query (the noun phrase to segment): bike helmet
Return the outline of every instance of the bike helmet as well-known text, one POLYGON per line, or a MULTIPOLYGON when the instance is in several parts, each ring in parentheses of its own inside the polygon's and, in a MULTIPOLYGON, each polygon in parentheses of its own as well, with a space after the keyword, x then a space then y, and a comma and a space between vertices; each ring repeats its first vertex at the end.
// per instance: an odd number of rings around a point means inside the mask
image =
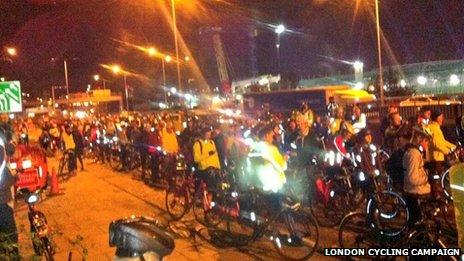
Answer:
POLYGON ((157 254, 160 259, 172 253, 175 246, 173 237, 164 229, 159 224, 156 220, 146 217, 132 217, 114 221, 110 223, 109 230, 109 243, 110 247, 117 247, 116 255, 120 257, 130 257, 143 256, 144 253, 153 252, 157 254))

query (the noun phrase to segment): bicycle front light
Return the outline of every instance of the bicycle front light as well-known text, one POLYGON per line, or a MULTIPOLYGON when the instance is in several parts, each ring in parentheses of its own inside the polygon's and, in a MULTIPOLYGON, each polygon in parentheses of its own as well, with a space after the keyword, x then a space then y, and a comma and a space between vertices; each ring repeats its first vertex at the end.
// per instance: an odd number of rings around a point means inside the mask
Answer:
POLYGON ((26 160, 22 161, 22 167, 23 169, 27 169, 32 167, 32 163, 31 160, 26 160))
POLYGON ((32 204, 36 203, 38 201, 39 197, 39 195, 34 193, 32 195, 31 193, 27 199, 27 203, 32 204))

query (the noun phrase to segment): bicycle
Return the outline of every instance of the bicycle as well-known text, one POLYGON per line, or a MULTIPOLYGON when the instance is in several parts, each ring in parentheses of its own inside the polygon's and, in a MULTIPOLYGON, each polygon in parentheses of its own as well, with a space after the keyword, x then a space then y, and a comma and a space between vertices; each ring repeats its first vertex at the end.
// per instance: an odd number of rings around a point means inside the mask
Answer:
MULTIPOLYGON (((227 230, 230 237, 238 239, 244 245, 252 243, 263 237, 269 238, 280 256, 288 260, 305 260, 311 257, 318 248, 319 240, 319 226, 316 220, 310 212, 305 210, 301 204, 290 197, 282 195, 281 203, 279 210, 267 208, 270 199, 268 195, 261 194, 263 193, 253 188, 251 190, 238 196, 239 199, 232 201, 232 207, 235 203, 238 207, 239 212, 227 211, 222 211, 227 218, 222 218, 227 221, 227 230)), ((237 198, 237 194, 231 196, 231 198, 237 198)))
MULTIPOLYGON (((436 205, 436 201, 431 202, 427 200, 419 199, 420 210, 425 218, 409 227, 407 226, 403 229, 394 233, 387 233, 378 226, 375 218, 372 214, 360 212, 353 212, 347 215, 340 224, 339 231, 339 243, 341 248, 370 248, 374 247, 393 248, 397 247, 424 248, 445 248, 449 247, 447 239, 450 240, 450 237, 444 234, 441 228, 441 224, 437 217, 440 211, 440 207, 436 205)), ((348 257, 351 259, 364 259, 369 257, 348 257)))
POLYGON ((71 173, 69 169, 69 167, 71 163, 71 158, 74 154, 74 150, 70 149, 64 151, 62 157, 61 157, 59 162, 58 171, 57 175, 59 179, 66 180, 70 178, 71 173))

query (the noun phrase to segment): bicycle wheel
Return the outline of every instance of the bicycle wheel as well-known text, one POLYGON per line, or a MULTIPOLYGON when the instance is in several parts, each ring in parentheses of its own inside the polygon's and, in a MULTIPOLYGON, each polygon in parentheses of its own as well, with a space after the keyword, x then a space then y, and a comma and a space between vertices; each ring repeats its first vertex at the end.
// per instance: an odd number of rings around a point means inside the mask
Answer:
POLYGON ((208 227, 216 227, 222 220, 222 218, 218 211, 220 204, 214 201, 208 199, 207 192, 202 189, 196 191, 192 205, 195 218, 199 223, 208 227))
POLYGON ((112 169, 116 171, 120 170, 122 166, 122 160, 121 162, 120 152, 117 150, 112 150, 110 151, 109 160, 109 164, 112 169))
POLYGON ((390 237, 399 235, 406 229, 409 221, 409 210, 403 198, 398 194, 392 191, 384 191, 377 193, 369 199, 366 210, 368 215, 373 222, 375 229, 382 235, 390 236, 390 237))
POLYGON ((305 260, 311 257, 318 248, 319 234, 319 228, 317 222, 311 214, 301 209, 293 210, 289 209, 282 212, 276 221, 270 225, 274 226, 272 239, 274 246, 279 254, 284 258, 288 260, 305 260))
POLYGON ((65 153, 60 160, 58 170, 58 174, 57 172, 58 178, 62 178, 60 179, 65 180, 69 177, 69 168, 68 170, 69 162, 69 155, 66 153, 65 153))
MULTIPOLYGON (((338 237, 339 235, 339 243, 341 248, 365 248, 374 247, 378 246, 375 232, 370 228, 368 223, 366 214, 359 212, 351 212, 343 218, 342 222, 340 223, 338 237)), ((372 259, 373 257, 366 257, 347 257, 348 259, 353 260, 372 259)))
MULTIPOLYGON (((238 206, 230 203, 230 209, 234 209, 234 211, 239 211, 239 213, 235 213, 235 215, 230 214, 225 217, 228 236, 234 240, 236 244, 242 246, 246 245, 251 241, 252 241, 262 222, 261 222, 260 218, 254 209, 258 207, 256 203, 256 199, 250 191, 248 191, 238 194, 238 198, 237 198, 232 202, 239 205, 239 207, 235 207, 238 206)), ((230 196, 234 197, 235 194, 230 196)))
POLYGON ((345 195, 338 193, 330 192, 330 197, 326 205, 319 199, 313 198, 310 205, 311 212, 314 217, 317 221, 319 225, 326 227, 332 227, 338 225, 348 211, 347 208, 347 200, 345 195))
POLYGON ((191 199, 192 195, 189 194, 189 189, 185 179, 181 180, 177 178, 177 182, 168 188, 166 191, 165 203, 167 211, 173 220, 178 220, 182 218, 186 214, 189 209, 191 205, 191 199))
POLYGON ((43 254, 46 260, 49 261, 53 261, 54 259, 55 250, 52 244, 50 239, 48 237, 44 237, 43 239, 42 237, 42 242, 44 251, 43 254))

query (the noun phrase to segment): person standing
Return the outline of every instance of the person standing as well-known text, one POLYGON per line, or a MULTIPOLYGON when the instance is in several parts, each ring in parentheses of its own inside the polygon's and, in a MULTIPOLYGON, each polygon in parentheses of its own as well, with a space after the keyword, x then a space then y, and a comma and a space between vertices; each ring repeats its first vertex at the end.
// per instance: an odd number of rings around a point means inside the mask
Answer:
POLYGON ((75 152, 76 146, 73 138, 71 126, 63 126, 62 134, 62 138, 64 145, 65 149, 69 154, 69 156, 68 169, 71 176, 77 175, 76 174, 77 165, 75 152))
POLYGON ((411 216, 410 221, 410 225, 412 225, 416 222, 422 219, 420 207, 418 201, 419 198, 429 197, 431 192, 431 187, 428 180, 428 175, 424 167, 424 163, 421 144, 423 144, 429 137, 428 133, 419 127, 416 126, 412 128, 413 134, 411 142, 407 147, 404 155, 402 159, 403 167, 405 171, 403 185, 404 193, 407 206, 410 210, 411 216))
POLYGON ((363 129, 367 127, 367 119, 365 114, 361 111, 360 107, 356 106, 354 106, 353 109, 353 113, 352 120, 353 124, 352 125, 356 134, 360 132, 363 129))
POLYGON ((429 151, 428 155, 431 161, 431 172, 429 173, 431 178, 432 188, 433 195, 437 198, 441 198, 443 192, 443 188, 441 186, 440 177, 444 172, 446 167, 445 160, 445 155, 449 154, 453 150, 457 147, 446 140, 441 129, 444 121, 444 116, 442 112, 438 110, 432 112, 431 118, 432 122, 427 127, 431 134, 431 143, 428 147, 429 151))
POLYGON ((13 258, 13 260, 19 260, 19 251, 17 247, 18 239, 18 233, 14 215, 14 185, 17 178, 15 174, 11 172, 7 164, 7 158, 14 154, 14 147, 7 139, 8 134, 4 133, 4 129, 0 127, 0 234, 6 235, 7 244, 12 244, 13 254, 18 258, 13 258))
MULTIPOLYGON (((72 132, 72 136, 75 144, 75 154, 77 159, 79 160, 81 168, 82 169, 79 170, 84 171, 83 157, 84 149, 84 143, 83 130, 83 126, 82 124, 78 124, 80 125, 74 127, 72 132)), ((77 169, 77 165, 76 163, 76 167, 77 169)))

